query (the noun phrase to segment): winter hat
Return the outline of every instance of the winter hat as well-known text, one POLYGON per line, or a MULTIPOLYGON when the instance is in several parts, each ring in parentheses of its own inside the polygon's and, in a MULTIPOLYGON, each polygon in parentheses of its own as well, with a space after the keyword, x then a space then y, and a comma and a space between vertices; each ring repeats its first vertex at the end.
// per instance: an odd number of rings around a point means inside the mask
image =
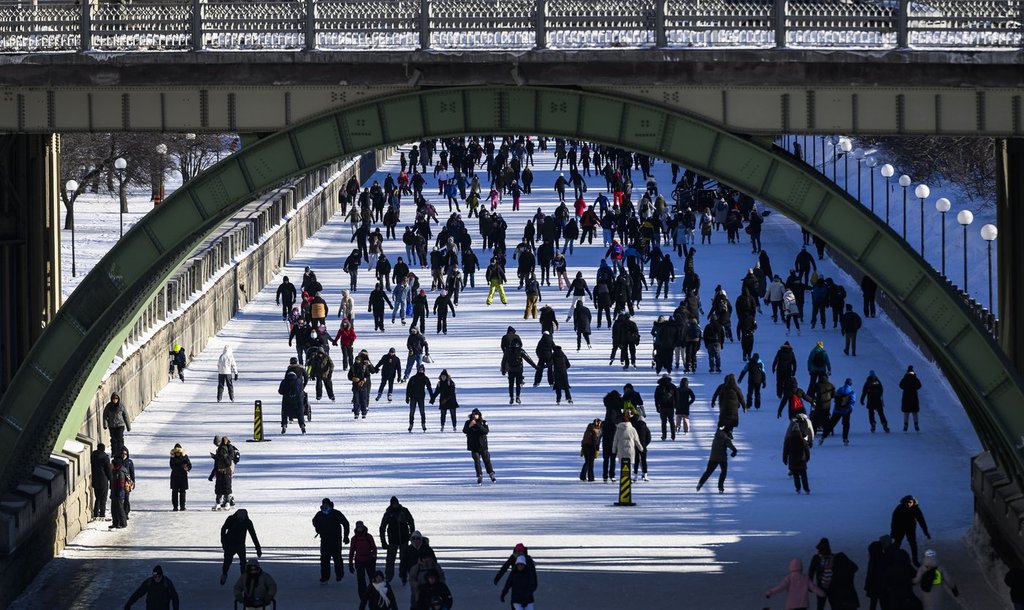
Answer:
POLYGON ((816 345, 817 347, 822 348, 824 347, 823 341, 818 341, 816 345))
POLYGON ((174 446, 175 449, 179 449, 182 448, 181 444, 177 443, 174 446))
POLYGON ((869 376, 876 377, 877 377, 876 374, 874 370, 869 370, 869 376))
POLYGON ((827 554, 831 553, 830 543, 828 538, 822 538, 819 542, 815 548, 822 553, 827 554))
POLYGON ((330 499, 326 497, 322 499, 321 507, 333 506, 333 504, 331 500, 330 499))
POLYGON ((423 538, 421 533, 417 530, 412 533, 412 534, 410 538, 413 540, 421 539, 423 538))
POLYGON ((389 354, 395 354, 396 352, 395 348, 390 348, 389 350, 389 354))
POLYGON ((154 566, 154 567, 152 572, 154 576, 163 576, 163 571, 161 566, 159 565, 154 566))
POLYGON ((298 364, 298 362, 297 357, 291 357, 290 360, 290 365, 294 365, 298 364))
POLYGON ((363 531, 367 531, 367 529, 363 521, 357 521, 355 525, 355 529, 358 533, 362 528, 363 531))
POLYGON ((910 373, 914 373, 914 369, 913 365, 908 365, 907 372, 910 373))
POLYGON ((516 559, 516 565, 526 565, 526 560, 525 556, 521 555, 516 559))
POLYGON ((525 554, 526 552, 526 548, 524 544, 522 543, 517 543, 514 548, 514 552, 517 554, 525 554))
POLYGON ((398 505, 399 503, 397 496, 392 496, 390 499, 390 505, 393 506, 398 505))
POLYGON ((846 378, 844 385, 852 385, 852 379, 850 378, 846 378))

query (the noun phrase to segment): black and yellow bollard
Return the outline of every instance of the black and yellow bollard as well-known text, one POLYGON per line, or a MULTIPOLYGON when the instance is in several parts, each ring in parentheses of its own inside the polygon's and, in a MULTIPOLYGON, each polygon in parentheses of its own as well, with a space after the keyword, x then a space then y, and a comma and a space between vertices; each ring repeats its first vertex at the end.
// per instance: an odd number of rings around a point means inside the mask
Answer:
POLYGON ((631 493, 631 465, 629 460, 622 460, 620 474, 619 497, 619 501, 614 504, 617 506, 635 506, 636 504, 632 502, 631 493))
POLYGON ((256 400, 254 406, 254 431, 252 439, 247 439, 247 442, 270 442, 272 439, 264 437, 263 427, 262 404, 260 400, 256 400))

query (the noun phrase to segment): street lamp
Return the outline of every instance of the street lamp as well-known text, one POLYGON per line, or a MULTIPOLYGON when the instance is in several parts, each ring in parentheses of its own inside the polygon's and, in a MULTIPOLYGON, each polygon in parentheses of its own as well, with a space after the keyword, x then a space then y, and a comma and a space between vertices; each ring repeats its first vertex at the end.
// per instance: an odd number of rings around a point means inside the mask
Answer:
POLYGON ((987 246, 988 270, 988 287, 989 309, 990 312, 994 311, 994 307, 992 281, 992 243, 997 237, 998 232, 996 226, 991 224, 987 224, 982 227, 980 232, 982 237, 986 242, 987 246))
POLYGON ((123 223, 124 203, 123 199, 124 181, 124 171, 127 166, 125 159, 119 157, 114 162, 114 166, 118 177, 119 183, 118 199, 120 216, 119 215, 120 229, 120 236, 123 237, 123 223))
POLYGON ((860 170, 861 172, 861 165, 865 156, 864 148, 857 147, 852 153, 854 158, 857 162, 857 196, 858 202, 862 202, 861 179, 860 170))
POLYGON ((974 221, 973 213, 968 210, 963 210, 958 213, 957 218, 958 223, 963 226, 963 269, 964 277, 963 290, 966 294, 968 290, 967 257, 967 228, 974 221))
POLYGON ((920 248, 921 256, 924 257, 924 202, 930 194, 930 188, 924 184, 920 184, 915 189, 915 196, 920 200, 920 240, 921 246, 920 248))
POLYGON ((903 187, 903 204, 902 217, 903 223, 902 236, 905 241, 906 239, 906 216, 907 194, 907 189, 913 180, 906 174, 900 176, 898 182, 901 187, 903 187))
POLYGON ((869 169, 871 198, 870 196, 870 208, 873 214, 874 212, 875 191, 874 184, 874 169, 878 163, 876 157, 872 156, 873 157, 868 157, 865 163, 869 169))
POLYGON ((161 143, 156 146, 156 151, 160 156, 158 195, 154 202, 154 205, 158 205, 163 202, 164 194, 164 176, 166 165, 166 155, 168 148, 164 143, 161 143))
MULTIPOLYGON (((75 222, 73 212, 72 213, 71 231, 72 241, 72 276, 77 277, 76 262, 75 229, 75 222)), ((65 186, 69 202, 72 202, 75 194, 79 188, 79 183, 73 179, 68 181, 65 186)))
POLYGON ((894 174, 894 169, 892 165, 888 164, 884 164, 880 169, 880 173, 886 180, 886 189, 885 187, 886 198, 885 219, 888 226, 889 223, 890 201, 890 179, 894 174))
POLYGON ((945 214, 951 209, 951 202, 946 198, 940 198, 936 200, 935 205, 936 210, 941 213, 941 274, 945 277, 946 275, 945 262, 945 214))
POLYGON ((849 182, 848 177, 848 160, 853 147, 851 139, 843 138, 840 141, 840 147, 844 154, 844 190, 848 190, 848 186, 849 182))
POLYGON ((829 142, 831 146, 833 154, 833 165, 832 180, 835 184, 837 181, 837 174, 836 169, 839 146, 838 147, 839 141, 833 138, 829 138, 829 142))

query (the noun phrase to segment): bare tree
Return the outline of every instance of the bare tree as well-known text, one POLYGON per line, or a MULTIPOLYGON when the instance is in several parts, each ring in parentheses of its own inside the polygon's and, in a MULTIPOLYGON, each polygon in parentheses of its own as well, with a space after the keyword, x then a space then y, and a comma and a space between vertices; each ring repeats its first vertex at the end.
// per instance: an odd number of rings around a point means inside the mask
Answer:
POLYGON ((221 144, 221 134, 194 134, 176 134, 169 137, 167 143, 169 154, 173 155, 177 162, 177 166, 182 178, 183 183, 187 182, 215 163, 218 159, 218 154, 221 144))
POLYGON ((861 145, 873 145, 885 150, 893 159, 893 164, 919 182, 943 180, 960 185, 965 195, 971 199, 990 200, 995 189, 995 157, 994 140, 990 138, 964 137, 887 137, 861 140, 861 145))

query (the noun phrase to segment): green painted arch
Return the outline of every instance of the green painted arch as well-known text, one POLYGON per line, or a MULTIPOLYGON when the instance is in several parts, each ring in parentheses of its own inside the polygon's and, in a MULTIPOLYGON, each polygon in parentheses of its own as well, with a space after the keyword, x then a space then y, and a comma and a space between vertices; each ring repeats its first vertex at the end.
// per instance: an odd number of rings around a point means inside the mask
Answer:
POLYGON ((702 172, 762 200, 815 233, 867 274, 899 305, 936 358, 958 394, 983 444, 1019 482, 1024 474, 1024 461, 1015 441, 1024 434, 1024 386, 1002 351, 942 279, 895 233, 822 176, 778 150, 694 118, 646 103, 567 88, 541 88, 497 86, 427 89, 340 108, 272 135, 230 156, 185 185, 128 232, 85 279, 59 311, 14 378, 0 405, 0 490, 6 489, 66 438, 74 437, 102 376, 139 314, 176 268, 208 234, 255 195, 331 160, 391 145, 427 138, 486 133, 524 133, 584 138, 653 155, 702 172))

